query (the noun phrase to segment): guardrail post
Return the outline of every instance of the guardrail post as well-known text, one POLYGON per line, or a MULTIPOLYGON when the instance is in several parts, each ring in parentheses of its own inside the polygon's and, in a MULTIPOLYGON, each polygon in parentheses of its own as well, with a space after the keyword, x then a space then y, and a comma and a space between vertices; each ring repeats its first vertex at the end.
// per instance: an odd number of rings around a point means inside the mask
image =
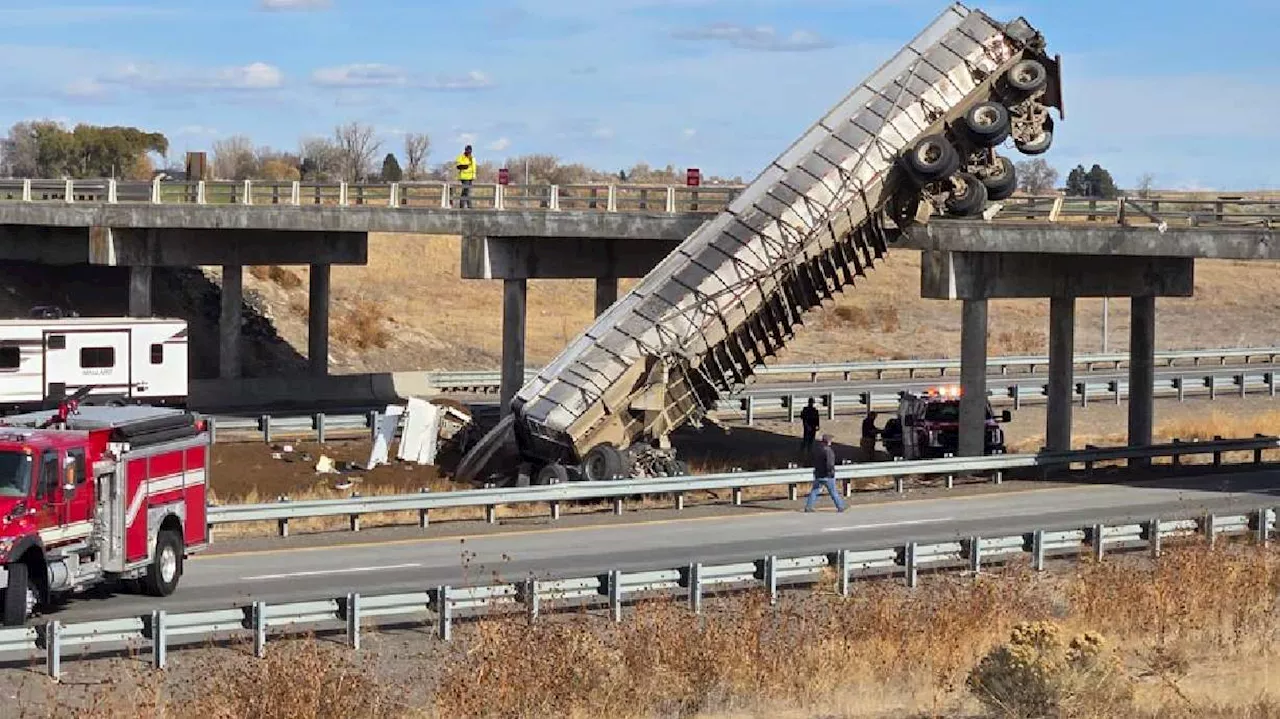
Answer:
POLYGON ((1121 396, 1120 383, 1118 380, 1114 380, 1109 383, 1113 392, 1114 404, 1118 406, 1121 404, 1121 396))
MULTIPOLYGON (((289 517, 281 517, 277 520, 278 524, 278 536, 285 538, 289 536, 289 517)), ((277 497, 277 503, 286 503, 289 501, 287 497, 283 495, 277 497)))
POLYGON ((558 185, 551 185, 549 199, 549 209, 553 211, 560 211, 560 189, 558 185))
POLYGON ((1162 555, 1162 539, 1159 518, 1154 518, 1147 521, 1147 538, 1150 555, 1153 559, 1158 558, 1162 555))
POLYGON ((246 179, 243 183, 241 203, 245 205, 253 205, 252 190, 252 180, 246 179))
POLYGON ((107 203, 112 204, 117 204, 118 200, 117 183, 116 179, 109 179, 107 187, 107 203))
POLYGON ((313 417, 313 427, 317 434, 317 442, 323 445, 326 441, 326 417, 325 413, 316 413, 313 417))
POLYGON ((394 208, 398 208, 400 205, 400 184, 392 182, 389 187, 389 207, 394 208))
POLYGON ((1256 520, 1257 524, 1255 537, 1257 544, 1264 547, 1268 546, 1270 534, 1268 525, 1269 523, 1269 508, 1260 508, 1256 513, 1256 520))
POLYGON ((1103 532, 1104 528, 1103 524, 1094 524, 1092 530, 1092 544, 1093 554, 1095 561, 1101 562, 1104 555, 1104 546, 1105 544, 1103 532))
POLYGON ((1175 377, 1173 380, 1174 386, 1177 391, 1177 401, 1181 402, 1185 402, 1185 382, 1183 377, 1175 377))
POLYGON ((497 524, 497 504, 490 504, 485 507, 486 524, 497 524))
POLYGON ((150 200, 152 204, 162 204, 163 195, 162 194, 161 181, 157 178, 153 180, 151 187, 151 196, 150 200))
POLYGON ((743 490, 739 486, 731 489, 732 503, 735 506, 741 506, 743 502, 743 490))
POLYGON ((1243 373, 1239 373, 1236 377, 1239 383, 1239 395, 1241 398, 1245 398, 1247 393, 1246 386, 1246 375, 1243 373))
POLYGON ((1021 409, 1020 385, 1014 384, 1011 388, 1011 395, 1013 403, 1013 409, 1016 411, 1021 409))
POLYGON ((46 669, 48 676, 56 680, 60 680, 61 674, 61 623, 56 619, 45 624, 46 669))
POLYGON ((674 187, 670 186, 666 188, 666 213, 676 213, 676 196, 674 187))
POLYGON ((1209 394, 1209 398, 1211 401, 1216 399, 1216 393, 1217 377, 1212 375, 1207 378, 1208 382, 1209 394))
POLYGON ((905 492, 905 481, 903 477, 899 476, 894 478, 895 493, 901 494, 905 492))
POLYGON ((449 600, 448 596, 450 587, 445 585, 436 589, 437 617, 437 630, 439 639, 446 642, 451 641, 452 619, 452 605, 449 600))
POLYGON ((685 507, 685 497, 683 492, 677 492, 675 499, 675 511, 683 511, 685 507))
POLYGON ((754 425, 755 411, 755 396, 749 395, 745 400, 746 422, 747 426, 751 426, 754 425))
MULTIPOLYGON (((1216 468, 1221 466, 1222 462, 1222 454, 1221 450, 1213 450, 1213 466, 1216 468)), ((1223 437, 1216 435, 1212 438, 1216 441, 1221 441, 1223 437)))
POLYGON ((526 610, 528 624, 532 625, 538 617, 540 612, 540 596, 538 590, 538 584, 536 579, 530 577, 525 579, 522 592, 526 610))
POLYGON ((1206 543, 1209 547, 1213 547, 1216 542, 1216 536, 1217 532, 1216 523, 1216 515, 1209 513, 1202 518, 1202 529, 1204 533, 1206 543))
POLYGON ((271 419, 270 415, 262 414, 259 419, 260 430, 263 432, 263 441, 268 444, 272 442, 271 425, 271 419))
POLYGON ((551 519, 554 521, 560 519, 561 513, 561 503, 557 500, 553 500, 549 502, 550 507, 551 519))
MULTIPOLYGON (((370 410, 366 415, 366 423, 370 430, 370 440, 376 442, 378 435, 378 412, 375 410, 370 410)), ((393 433, 393 440, 394 438, 394 431, 393 433)))
POLYGON ((1032 551, 1032 563, 1034 571, 1043 571, 1045 563, 1044 530, 1035 530, 1033 534, 1032 551))
POLYGON ((795 483, 790 483, 788 486, 788 500, 793 502, 798 500, 798 485, 795 483))
POLYGON ((291 184, 291 192, 290 203, 295 206, 301 206, 301 185, 300 181, 293 181, 291 184))
POLYGON ((206 204, 206 182, 202 180, 197 182, 196 189, 196 203, 200 205, 206 204))
POLYGON ((32 202, 32 183, 30 179, 24 179, 22 182, 22 202, 32 202))
POLYGON ((980 572, 982 560, 981 553, 981 537, 975 536, 968 539, 969 567, 970 571, 976 574, 980 572))
MULTIPOLYGON (((1260 447, 1254 449, 1253 458, 1254 465, 1263 463, 1263 455, 1264 449, 1260 447)), ((1255 433, 1255 438, 1260 439, 1264 438, 1264 435, 1255 433)))
POLYGON ((827 420, 835 420, 836 410, 835 393, 828 393, 823 396, 822 399, 825 404, 827 412, 827 420))
POLYGON ((361 639, 360 626, 361 622, 360 595, 356 593, 349 593, 346 598, 345 613, 348 646, 352 649, 359 650, 361 645, 361 639))
POLYGON ((624 497, 615 497, 613 500, 613 514, 616 516, 620 516, 624 514, 624 497))
MULTIPOLYGON (((945 485, 947 489, 953 489, 954 487, 955 476, 954 472, 949 472, 945 478, 945 485)), ((944 459, 950 459, 954 458, 953 453, 948 452, 944 454, 944 459)))
MULTIPOLYGON (((360 514, 354 513, 349 515, 349 527, 351 532, 358 532, 361 530, 360 523, 360 514)), ((351 498, 357 498, 361 495, 357 493, 353 493, 351 498)))
MULTIPOLYGON (((419 519, 418 524, 420 529, 427 529, 429 526, 429 509, 423 508, 419 510, 419 519)), ((419 491, 420 494, 426 494, 430 492, 427 488, 421 488, 419 491)))
POLYGON ((607 188, 607 199, 606 212, 617 212, 617 189, 615 185, 609 185, 607 188))
POLYGON ((261 659, 265 657, 265 645, 267 640, 266 629, 266 610, 267 604, 263 601, 254 601, 250 607, 251 613, 251 619, 254 636, 254 656, 261 659))
POLYGON ((167 643, 166 614, 165 610, 152 610, 150 622, 150 629, 152 644, 152 666, 156 669, 165 669, 167 662, 167 643))
MULTIPOLYGON (((997 485, 1002 485, 1003 481, 1003 469, 996 469, 994 473, 993 483, 997 485)), ((1005 453, 1002 451, 995 451, 992 455, 1002 455, 1005 453)))
POLYGON ((348 206, 348 184, 344 181, 339 183, 339 199, 338 204, 341 206, 348 206))
POLYGON ((764 583, 767 595, 771 605, 776 605, 778 598, 777 571, 777 559, 776 555, 769 555, 764 560, 764 583))
POLYGON ((909 588, 915 588, 918 584, 918 569, 917 558, 918 544, 914 542, 908 542, 904 548, 904 562, 906 574, 906 583, 909 588))
POLYGON ((1275 372, 1267 372, 1265 376, 1268 388, 1268 393, 1270 397, 1276 397, 1276 389, 1275 372))
POLYGON ((846 597, 850 596, 850 573, 849 550, 838 550, 837 557, 837 569, 838 573, 837 584, 837 589, 840 595, 846 597))
POLYGON ((69 204, 74 202, 74 181, 70 179, 65 180, 64 193, 64 201, 69 204))
POLYGON ((610 570, 607 576, 607 589, 610 608, 612 618, 615 623, 620 623, 622 619, 622 572, 619 570, 610 570))
POLYGON ((701 614, 702 604, 702 563, 695 562, 690 564, 687 571, 687 584, 689 608, 696 615, 701 614))
POLYGON ((794 423, 796 418, 796 413, 795 406, 797 397, 794 395, 787 396, 787 421, 790 423, 794 423))
POLYGON ((1083 408, 1087 407, 1088 401, 1087 390, 1087 386, 1085 382, 1076 383, 1076 388, 1080 395, 1080 407, 1083 408))

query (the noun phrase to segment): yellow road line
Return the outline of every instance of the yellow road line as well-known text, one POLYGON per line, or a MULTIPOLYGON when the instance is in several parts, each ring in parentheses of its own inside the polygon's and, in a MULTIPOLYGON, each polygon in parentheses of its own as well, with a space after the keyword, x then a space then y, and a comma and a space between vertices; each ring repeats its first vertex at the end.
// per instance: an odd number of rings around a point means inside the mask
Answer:
MULTIPOLYGON (((771 510, 722 516, 691 517, 565 527, 551 527, 438 537, 427 537, 288 548, 238 551, 215 554, 198 554, 188 558, 187 562, 234 557, 271 555, 363 547, 381 547, 448 542, 461 542, 496 537, 515 537, 603 529, 645 527, 711 521, 739 520, 744 518, 779 515, 779 511, 771 510)), ((1039 489, 1030 489, 999 493, 982 493, 970 495, 913 500, 906 500, 912 504, 922 504, 934 502, 954 502, 1020 494, 1032 494, 1039 495, 1081 488, 1076 486, 1062 486, 1039 489)), ((882 502, 863 504, 855 504, 845 499, 850 509, 857 507, 888 506, 898 502, 882 502)), ((833 507, 817 510, 822 513, 836 513, 833 507)), ((306 536, 324 536, 318 534, 306 536)))

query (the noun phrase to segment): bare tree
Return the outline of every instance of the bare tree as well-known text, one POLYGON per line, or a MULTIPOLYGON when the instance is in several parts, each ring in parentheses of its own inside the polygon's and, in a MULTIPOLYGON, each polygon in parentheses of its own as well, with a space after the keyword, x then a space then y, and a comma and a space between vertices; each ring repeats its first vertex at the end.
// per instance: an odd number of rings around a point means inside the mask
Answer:
POLYGON ((419 180, 424 170, 425 161, 430 149, 430 140, 428 135, 424 133, 408 133, 405 137, 405 156, 406 160, 405 179, 410 180, 419 180))
POLYGON ((1019 189, 1028 194, 1044 194, 1053 190, 1059 176, 1058 171, 1052 167, 1041 157, 1033 160, 1018 162, 1016 168, 1019 189))
POLYGON ((1142 174, 1138 180, 1136 188, 1137 195, 1141 198, 1145 198, 1150 197, 1154 182, 1154 175, 1148 172, 1142 174))
POLYGON ((213 174, 217 179, 239 181, 252 178, 258 175, 258 161, 251 141, 247 136, 240 135, 213 142, 213 174))
POLYGON ((326 138, 305 138, 300 143, 299 149, 300 161, 299 169, 302 180, 311 182, 331 180, 341 175, 341 161, 338 147, 334 142, 326 138))
POLYGON ((374 159, 381 146, 381 142, 375 138, 375 131, 373 127, 355 121, 335 128, 335 140, 342 180, 349 182, 359 182, 364 180, 371 172, 374 159))

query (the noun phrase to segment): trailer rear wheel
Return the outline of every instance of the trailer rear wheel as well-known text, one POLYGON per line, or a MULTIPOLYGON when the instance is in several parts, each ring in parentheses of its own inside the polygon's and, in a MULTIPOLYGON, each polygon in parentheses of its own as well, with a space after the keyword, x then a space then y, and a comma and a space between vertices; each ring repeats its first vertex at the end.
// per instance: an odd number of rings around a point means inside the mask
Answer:
POLYGON ((3 624, 7 626, 19 626, 24 625, 33 608, 35 598, 29 576, 29 566, 19 560, 7 566, 8 576, 7 586, 4 591, 3 624))
POLYGON ((163 530, 158 535, 154 561, 148 566, 145 581, 146 592, 153 596, 169 596, 175 590, 182 572, 182 541, 178 534, 170 530, 163 530))
POLYGON ((1022 97, 1028 96, 1038 91, 1045 86, 1048 80, 1048 72, 1044 65, 1035 59, 1024 59, 1009 69, 1004 78, 1009 88, 1022 97))
POLYGON ((557 463, 553 463, 543 466, 537 473, 534 482, 537 485, 549 485, 559 483, 566 483, 570 481, 568 470, 565 466, 557 463))
POLYGON ((952 180, 960 186, 949 193, 945 202, 947 213, 953 216, 966 217, 971 217, 981 213, 987 200, 987 193, 985 185, 975 175, 968 173, 959 173, 952 180))
POLYGON ((622 452, 612 444, 602 443, 589 450, 584 458, 581 466, 583 477, 589 481, 600 481, 626 477, 628 473, 628 463, 622 452))
POLYGON ((1024 154, 1032 156, 1043 154, 1049 150, 1052 144, 1053 134, 1051 131, 1045 131, 1039 137, 1028 142, 1015 142, 1017 149, 1024 154))
POLYGON ((967 111, 963 117, 964 126, 972 142, 981 147, 988 148, 998 146, 1009 137, 1011 126, 1009 111, 1000 103, 992 101, 978 104, 967 111))
POLYGON ((995 169, 984 177, 982 181, 987 190, 988 200, 993 201, 999 201, 1010 198, 1017 189, 1017 175, 1015 165, 1007 157, 999 156, 996 159, 995 169))
POLYGON ((948 177, 958 169, 960 162, 959 153, 942 134, 934 134, 920 139, 906 154, 906 163, 917 179, 925 184, 948 177))

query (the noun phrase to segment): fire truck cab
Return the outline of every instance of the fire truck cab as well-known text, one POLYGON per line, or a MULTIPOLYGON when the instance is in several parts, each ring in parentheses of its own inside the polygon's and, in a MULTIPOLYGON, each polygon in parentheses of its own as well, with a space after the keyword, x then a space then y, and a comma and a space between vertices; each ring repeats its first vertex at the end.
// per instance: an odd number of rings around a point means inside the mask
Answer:
POLYGON ((203 420, 187 411, 143 406, 107 407, 78 405, 79 395, 60 404, 59 409, 0 418, 0 589, 3 593, 3 624, 20 626, 39 608, 48 607, 77 592, 108 582, 137 580, 150 595, 167 596, 176 589, 186 556, 206 548, 210 540, 205 513, 210 437, 203 420))
MULTIPOLYGON (((931 389, 918 395, 908 392, 899 392, 899 402, 896 415, 887 422, 883 431, 884 447, 891 457, 901 457, 908 460, 940 458, 948 454, 956 454, 958 448, 960 392, 958 387, 941 387, 931 389)), ((1009 422, 1013 419, 1008 409, 996 416, 988 400, 985 404, 986 419, 984 437, 984 454, 989 455, 1006 450, 1003 431, 999 424, 1009 422)))

